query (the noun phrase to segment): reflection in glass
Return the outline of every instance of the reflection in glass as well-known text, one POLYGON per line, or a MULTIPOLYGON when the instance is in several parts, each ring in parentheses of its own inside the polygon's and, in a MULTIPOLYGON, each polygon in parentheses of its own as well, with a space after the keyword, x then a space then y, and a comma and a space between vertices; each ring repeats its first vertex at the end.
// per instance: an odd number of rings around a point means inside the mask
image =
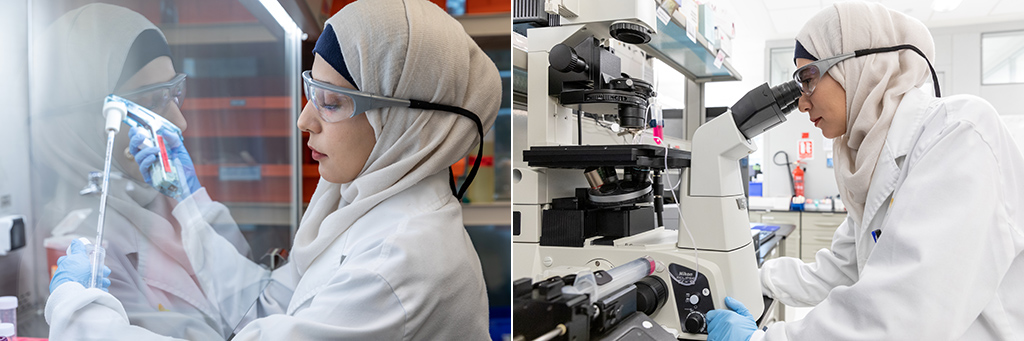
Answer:
MULTIPOLYGON (((38 59, 33 77, 32 152, 37 183, 36 199, 42 210, 37 230, 50 232, 44 243, 52 265, 74 238, 95 236, 99 202, 98 193, 80 193, 89 173, 103 169, 105 140, 103 135, 102 100, 109 93, 139 93, 139 89, 171 93, 155 86, 174 80, 178 75, 172 64, 170 51, 159 29, 143 16, 123 7, 101 4, 91 4, 70 11, 58 18, 33 41, 38 59)), ((191 336, 226 337, 231 329, 220 317, 214 302, 209 301, 194 278, 195 274, 180 242, 180 226, 171 213, 175 203, 145 182, 136 162, 123 152, 128 146, 128 129, 122 129, 116 137, 106 214, 104 246, 107 250, 105 263, 111 270, 109 291, 122 302, 132 323, 164 335, 180 337, 191 336)), ((183 129, 188 125, 177 104, 171 106, 161 99, 155 102, 144 101, 154 111, 183 129)), ((221 224, 218 229, 239 253, 248 254, 250 250, 238 228, 232 224, 221 224)), ((228 215, 225 208, 212 215, 228 215)))
MULTIPOLYGON (((81 1, 35 2, 31 8, 30 117, 34 216, 38 217, 32 230, 45 249, 45 261, 39 261, 37 275, 44 289, 71 241, 80 237, 95 238, 100 192, 90 189, 90 173, 103 171, 105 141, 101 108, 105 96, 118 93, 166 118, 183 131, 184 142, 203 188, 192 195, 207 198, 186 211, 147 184, 129 150, 129 129, 123 125, 115 140, 104 233, 105 264, 112 269, 110 292, 123 305, 131 324, 162 335, 197 340, 224 339, 258 312, 250 309, 267 282, 262 278, 270 272, 253 262, 253 269, 235 269, 233 278, 248 285, 226 293, 201 280, 198 273, 216 268, 217 259, 210 259, 199 269, 191 251, 187 255, 182 244, 182 223, 194 221, 209 225, 223 243, 216 246, 224 253, 257 262, 267 249, 289 248, 297 208, 293 204, 289 142, 294 138, 291 112, 295 99, 287 90, 285 45, 278 24, 264 25, 237 0, 205 0, 202 6, 177 7, 174 1, 118 0, 119 6, 81 1)), ((46 291, 41 292, 40 309, 46 301, 46 291)))

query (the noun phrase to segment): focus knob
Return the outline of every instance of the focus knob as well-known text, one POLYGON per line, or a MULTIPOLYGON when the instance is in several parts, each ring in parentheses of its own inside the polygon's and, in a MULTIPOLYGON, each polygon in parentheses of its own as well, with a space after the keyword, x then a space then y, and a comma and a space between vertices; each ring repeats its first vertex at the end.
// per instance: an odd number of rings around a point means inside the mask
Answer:
POLYGON ((574 49, 564 44, 558 44, 553 47, 549 53, 549 63, 552 68, 560 72, 584 72, 588 70, 588 67, 585 60, 579 57, 574 49))
POLYGON ((637 310, 651 316, 660 308, 664 305, 668 297, 668 289, 663 279, 656 276, 648 276, 635 283, 637 299, 637 310))
POLYGON ((696 334, 704 332, 705 328, 705 318, 703 314, 698 311, 694 311, 686 316, 684 323, 684 327, 688 333, 696 334))

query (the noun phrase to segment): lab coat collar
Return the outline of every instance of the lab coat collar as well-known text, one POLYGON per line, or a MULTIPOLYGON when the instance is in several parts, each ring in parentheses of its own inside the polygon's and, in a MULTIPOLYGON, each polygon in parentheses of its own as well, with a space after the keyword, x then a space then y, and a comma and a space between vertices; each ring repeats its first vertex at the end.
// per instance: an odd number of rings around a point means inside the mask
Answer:
MULTIPOLYGON (((152 187, 140 185, 131 180, 122 180, 125 184, 116 186, 120 198, 129 197, 130 201, 120 203, 116 202, 108 202, 111 208, 130 221, 124 223, 135 225, 140 236, 131 237, 144 239, 144 242, 133 242, 127 239, 117 243, 124 254, 134 253, 137 258, 136 270, 148 286, 164 291, 189 303, 208 316, 216 316, 216 312, 195 283, 191 266, 180 244, 180 236, 169 207, 165 207, 168 200, 152 187), (148 226, 138 225, 150 219, 148 226)), ((154 307, 158 304, 166 304, 170 302, 150 302, 154 307)))
POLYGON ((884 147, 875 166, 865 206, 865 211, 859 225, 865 228, 869 225, 875 215, 895 188, 899 178, 903 160, 913 146, 913 140, 916 132, 920 130, 929 102, 935 99, 918 87, 904 94, 889 129, 884 147))

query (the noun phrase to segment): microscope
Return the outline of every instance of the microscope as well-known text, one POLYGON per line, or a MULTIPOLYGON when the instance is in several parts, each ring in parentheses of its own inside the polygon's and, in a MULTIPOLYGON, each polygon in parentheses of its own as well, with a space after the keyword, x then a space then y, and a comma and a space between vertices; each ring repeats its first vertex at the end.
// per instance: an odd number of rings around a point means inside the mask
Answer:
POLYGON ((563 26, 529 29, 528 111, 525 118, 528 146, 516 146, 513 175, 513 275, 515 279, 513 337, 531 340, 612 339, 630 332, 646 332, 649 339, 707 339, 706 312, 724 306, 726 295, 739 300, 758 317, 764 308, 738 160, 757 149, 749 139, 785 121, 785 113, 795 108, 800 92, 794 81, 770 88, 766 83, 748 92, 725 113, 696 128, 688 151, 645 143, 631 143, 627 137, 650 129, 649 105, 657 93, 651 82, 621 71, 636 59, 622 58, 611 51, 613 44, 624 43, 657 58, 664 56, 644 45, 658 34, 654 1, 595 0, 577 8, 555 6, 563 26), (666 229, 663 223, 664 172, 680 172, 679 209, 683 217, 679 229, 666 229), (649 260, 649 272, 626 284, 590 292, 575 289, 581 279, 594 277, 597 289, 616 278, 612 273, 641 259, 649 260))

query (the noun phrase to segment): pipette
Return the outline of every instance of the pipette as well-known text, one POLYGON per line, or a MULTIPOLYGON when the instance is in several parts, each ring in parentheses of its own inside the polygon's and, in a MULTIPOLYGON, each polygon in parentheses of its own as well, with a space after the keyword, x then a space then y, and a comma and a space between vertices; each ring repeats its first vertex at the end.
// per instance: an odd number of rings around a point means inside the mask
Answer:
POLYGON ((97 227, 97 235, 94 246, 90 251, 91 267, 91 273, 89 287, 96 288, 100 286, 101 266, 104 261, 105 251, 102 246, 106 205, 108 193, 113 144, 115 136, 119 131, 121 123, 124 119, 127 112, 125 105, 122 103, 109 101, 104 103, 103 114, 105 118, 105 130, 107 134, 102 187, 97 227))
POLYGON ((125 115, 122 119, 125 124, 135 128, 140 128, 139 134, 144 134, 145 138, 139 148, 159 147, 158 162, 153 163, 148 171, 152 185, 162 193, 173 198, 178 198, 186 196, 184 192, 188 190, 187 186, 182 186, 179 177, 178 168, 174 162, 170 159, 165 141, 163 136, 174 136, 183 141, 181 130, 175 125, 163 117, 146 108, 131 101, 115 95, 106 96, 105 104, 124 106, 125 110, 125 115))

